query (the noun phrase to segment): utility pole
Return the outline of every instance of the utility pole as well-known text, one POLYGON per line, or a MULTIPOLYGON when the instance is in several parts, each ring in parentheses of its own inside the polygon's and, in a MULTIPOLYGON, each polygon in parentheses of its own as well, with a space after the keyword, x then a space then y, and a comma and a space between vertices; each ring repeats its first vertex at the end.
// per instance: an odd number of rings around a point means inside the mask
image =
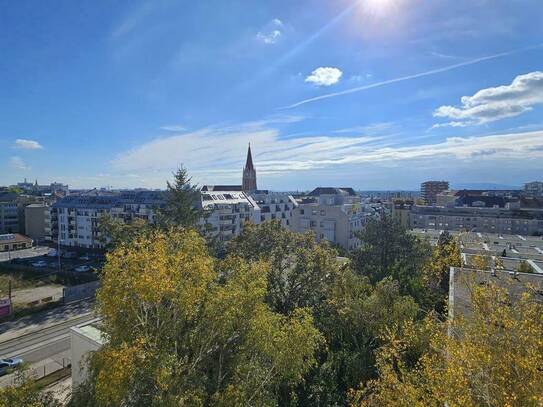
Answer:
POLYGON ((57 238, 58 247, 57 250, 58 266, 58 270, 59 274, 61 270, 61 263, 60 252, 61 254, 60 245, 61 240, 60 237, 60 233, 59 236, 57 238))
POLYGON ((11 315, 13 309, 12 304, 12 278, 11 273, 8 282, 8 289, 9 307, 9 314, 11 315))

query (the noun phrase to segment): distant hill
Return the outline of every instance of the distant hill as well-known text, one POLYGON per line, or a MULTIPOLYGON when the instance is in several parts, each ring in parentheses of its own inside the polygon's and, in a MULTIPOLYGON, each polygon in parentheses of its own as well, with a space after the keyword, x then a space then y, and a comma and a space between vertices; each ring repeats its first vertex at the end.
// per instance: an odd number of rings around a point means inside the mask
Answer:
POLYGON ((488 183, 451 183, 451 189, 457 190, 462 189, 490 190, 519 190, 523 187, 502 184, 488 183))

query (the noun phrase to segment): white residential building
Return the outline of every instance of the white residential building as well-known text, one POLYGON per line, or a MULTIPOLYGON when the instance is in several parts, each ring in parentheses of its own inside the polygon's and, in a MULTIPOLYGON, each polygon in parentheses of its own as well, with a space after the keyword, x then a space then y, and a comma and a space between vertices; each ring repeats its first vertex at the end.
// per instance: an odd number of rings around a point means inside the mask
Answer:
POLYGON ((276 192, 265 190, 257 190, 249 193, 249 195, 257 204, 260 208, 260 222, 275 220, 280 221, 282 226, 286 228, 291 228, 293 211, 298 205, 293 196, 282 192, 276 192))
POLYGON ((218 237, 221 242, 229 241, 240 233, 245 222, 260 223, 260 208, 256 202, 238 185, 204 185, 201 190, 201 200, 203 209, 209 214, 201 222, 207 224, 207 232, 218 237))
POLYGON ((319 187, 314 190, 304 197, 298 200, 298 206, 293 210, 292 231, 303 233, 309 230, 313 231, 319 241, 323 239, 340 246, 347 250, 352 250, 359 246, 360 242, 355 233, 362 229, 368 214, 364 213, 361 207, 361 197, 351 188, 341 188, 319 187))
POLYGON ((101 215, 108 214, 115 218, 128 222, 136 218, 144 219, 153 223, 156 209, 163 204, 163 193, 158 191, 122 191, 118 192, 93 191, 76 195, 69 195, 57 201, 52 207, 51 222, 52 234, 55 241, 59 238, 61 246, 67 246, 94 249, 103 249, 103 241, 99 231, 99 223, 101 215))

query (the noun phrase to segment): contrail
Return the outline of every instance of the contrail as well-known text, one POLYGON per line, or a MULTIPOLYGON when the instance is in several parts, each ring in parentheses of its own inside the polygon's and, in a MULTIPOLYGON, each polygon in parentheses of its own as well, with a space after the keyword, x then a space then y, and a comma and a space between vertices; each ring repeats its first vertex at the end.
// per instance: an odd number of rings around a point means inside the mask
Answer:
POLYGON ((290 109, 309 103, 321 100, 353 93, 365 90, 384 86, 395 83, 409 80, 432 75, 456 69, 462 67, 476 64, 485 61, 507 56, 533 49, 539 48, 543 46, 543 42, 536 45, 508 51, 486 56, 439 68, 419 73, 387 80, 353 88, 306 99, 296 103, 284 107, 279 109, 290 109))

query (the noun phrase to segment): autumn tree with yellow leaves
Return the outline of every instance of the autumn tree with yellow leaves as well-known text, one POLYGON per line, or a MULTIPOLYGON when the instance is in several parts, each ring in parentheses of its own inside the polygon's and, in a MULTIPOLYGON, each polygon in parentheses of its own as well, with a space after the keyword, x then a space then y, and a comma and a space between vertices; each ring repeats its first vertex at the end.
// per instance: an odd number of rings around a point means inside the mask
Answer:
POLYGON ((249 263, 233 255, 220 263, 209 256, 204 241, 195 230, 172 230, 167 233, 156 230, 145 235, 139 236, 129 244, 122 243, 108 255, 97 300, 107 344, 90 358, 90 377, 76 392, 71 404, 79 406, 133 406, 206 405, 223 406, 246 405, 275 405, 277 388, 287 389, 296 386, 315 362, 314 354, 322 342, 322 336, 314 326, 312 314, 306 308, 295 308, 287 315, 276 313, 264 302, 269 264, 261 261, 249 263))
POLYGON ((528 286, 520 298, 512 298, 507 287, 499 287, 494 283, 482 286, 475 284, 471 287, 471 311, 469 315, 455 317, 454 321, 444 322, 430 315, 421 322, 408 322, 399 330, 389 330, 385 339, 388 344, 380 350, 377 363, 379 377, 360 389, 351 393, 352 406, 446 406, 543 406, 543 306, 539 293, 528 286))

